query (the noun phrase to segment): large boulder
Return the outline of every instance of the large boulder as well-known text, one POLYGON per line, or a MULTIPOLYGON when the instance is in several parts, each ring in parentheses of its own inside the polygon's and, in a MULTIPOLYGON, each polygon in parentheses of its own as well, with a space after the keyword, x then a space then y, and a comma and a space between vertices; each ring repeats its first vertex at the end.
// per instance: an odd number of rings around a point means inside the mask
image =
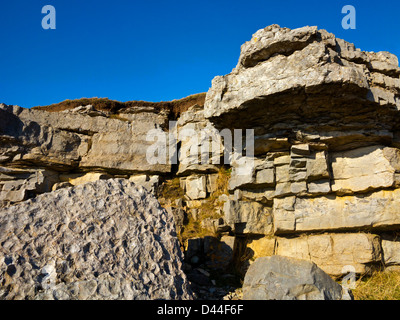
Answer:
POLYGON ((243 287, 243 300, 347 300, 352 299, 351 294, 339 284, 332 279, 315 264, 307 261, 278 256, 258 258, 249 268, 245 276, 243 287))
POLYGON ((162 208, 154 196, 141 187, 125 179, 111 179, 93 182, 40 195, 34 199, 0 210, 0 298, 7 299, 191 299, 192 295, 185 275, 181 270, 183 256, 177 239, 172 215, 162 208))

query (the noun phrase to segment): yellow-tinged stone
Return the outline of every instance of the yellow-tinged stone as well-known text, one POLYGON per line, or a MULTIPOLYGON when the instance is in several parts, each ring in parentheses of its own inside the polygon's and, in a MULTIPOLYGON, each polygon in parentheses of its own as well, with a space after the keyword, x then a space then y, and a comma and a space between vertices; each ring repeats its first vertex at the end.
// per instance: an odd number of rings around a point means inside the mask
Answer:
POLYGON ((349 266, 353 269, 355 273, 362 274, 368 272, 372 265, 380 266, 382 257, 382 250, 379 236, 371 234, 361 233, 349 233, 347 234, 329 234, 305 236, 294 238, 277 238, 277 242, 275 254, 300 259, 309 260, 315 263, 328 274, 338 276, 348 272, 349 266))
POLYGON ((256 259, 260 257, 263 257, 270 256, 274 255, 275 245, 276 240, 273 238, 263 237, 263 238, 251 240, 247 245, 247 249, 248 249, 252 250, 253 254, 252 259, 256 259))
POLYGON ((296 198, 293 208, 287 208, 279 205, 283 200, 274 199, 274 213, 273 211, 275 234, 296 232, 311 232, 333 230, 339 231, 359 230, 360 228, 377 229, 386 229, 400 224, 400 216, 399 212, 400 204, 400 189, 393 190, 383 190, 367 194, 360 194, 353 196, 344 196, 342 197, 331 195, 313 198, 296 198))
POLYGON ((93 172, 95 173, 88 173, 83 175, 79 174, 61 175, 60 176, 60 180, 63 182, 68 182, 72 185, 75 186, 85 184, 89 182, 92 182, 104 179, 110 178, 112 177, 108 175, 103 173, 93 172))

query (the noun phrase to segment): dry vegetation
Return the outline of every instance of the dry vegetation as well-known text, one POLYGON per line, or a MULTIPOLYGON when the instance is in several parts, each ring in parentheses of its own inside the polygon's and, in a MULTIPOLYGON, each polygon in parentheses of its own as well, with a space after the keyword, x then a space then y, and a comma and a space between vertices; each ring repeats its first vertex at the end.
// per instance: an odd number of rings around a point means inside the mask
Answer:
POLYGON ((400 300, 400 271, 384 271, 380 272, 375 272, 372 276, 368 277, 361 277, 358 281, 357 279, 356 288, 352 290, 355 300, 400 300))
POLYGON ((185 111, 190 107, 196 104, 204 106, 206 93, 201 93, 192 95, 185 98, 166 102, 157 102, 135 101, 120 102, 106 98, 85 98, 73 100, 65 100, 65 101, 47 106, 37 106, 32 109, 43 110, 51 112, 59 112, 75 108, 81 106, 92 105, 96 110, 108 112, 114 114, 119 112, 126 108, 133 107, 153 107, 158 110, 168 110, 173 118, 177 118, 181 113, 185 111))
POLYGON ((216 209, 219 207, 222 208, 222 204, 219 200, 219 197, 223 194, 228 194, 228 183, 232 169, 228 169, 221 167, 218 173, 217 183, 217 187, 215 191, 206 199, 201 204, 198 208, 198 219, 196 220, 193 219, 189 213, 188 217, 188 221, 184 228, 181 238, 183 242, 187 239, 195 237, 215 236, 217 235, 210 230, 205 229, 201 227, 201 222, 207 218, 216 219, 221 217, 216 209))
MULTIPOLYGON (((187 209, 187 220, 182 233, 178 235, 179 239, 183 245, 188 238, 211 236, 217 236, 210 230, 208 230, 201 227, 201 221, 208 218, 216 219, 221 217, 215 208, 222 207, 222 203, 219 201, 219 197, 223 194, 228 194, 228 183, 231 172, 231 169, 221 167, 218 173, 217 184, 216 189, 208 198, 203 200, 197 209, 198 211, 198 219, 194 219, 187 209)), ((162 204, 173 203, 178 199, 184 198, 185 193, 180 186, 179 178, 173 178, 175 179, 167 180, 163 185, 160 200, 162 204)))

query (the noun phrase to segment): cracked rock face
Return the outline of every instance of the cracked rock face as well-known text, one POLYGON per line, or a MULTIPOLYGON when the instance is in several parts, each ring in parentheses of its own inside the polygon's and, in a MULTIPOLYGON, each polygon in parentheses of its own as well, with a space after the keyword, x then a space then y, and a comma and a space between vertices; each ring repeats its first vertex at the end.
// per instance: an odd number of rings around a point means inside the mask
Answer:
POLYGON ((125 179, 111 179, 98 181, 41 195, 34 199, 0 210, 0 298, 5 299, 155 299, 191 299, 192 295, 185 276, 181 269, 181 262, 183 258, 176 235, 172 215, 162 208, 156 199, 143 188, 125 179))

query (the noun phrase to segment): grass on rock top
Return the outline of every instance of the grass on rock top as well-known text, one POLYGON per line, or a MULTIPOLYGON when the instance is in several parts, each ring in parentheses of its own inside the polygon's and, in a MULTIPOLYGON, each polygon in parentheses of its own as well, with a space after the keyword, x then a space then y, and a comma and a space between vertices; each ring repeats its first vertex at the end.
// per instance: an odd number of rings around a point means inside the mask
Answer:
POLYGON ((192 106, 196 104, 204 107, 206 93, 199 93, 180 99, 170 101, 162 102, 132 101, 122 102, 105 98, 84 98, 72 100, 67 100, 47 106, 38 106, 31 108, 33 109, 51 112, 59 112, 72 109, 81 106, 92 105, 96 110, 108 112, 115 114, 127 108, 134 107, 152 107, 159 111, 166 110, 170 112, 175 119, 183 112, 188 110, 192 106))

